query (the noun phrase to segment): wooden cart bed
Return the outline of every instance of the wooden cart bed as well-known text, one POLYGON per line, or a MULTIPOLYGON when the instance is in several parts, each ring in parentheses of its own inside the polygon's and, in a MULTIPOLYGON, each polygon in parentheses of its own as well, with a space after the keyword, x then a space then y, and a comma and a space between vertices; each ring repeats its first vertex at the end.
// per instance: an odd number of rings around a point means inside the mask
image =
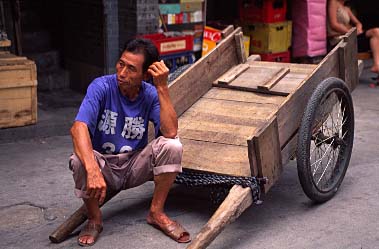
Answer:
POLYGON ((256 176, 269 178, 269 183, 265 185, 265 193, 275 183, 282 171, 282 165, 286 164, 293 155, 296 145, 296 134, 306 104, 312 92, 323 79, 333 76, 344 79, 352 90, 357 83, 357 72, 358 68, 355 61, 351 59, 354 54, 355 39, 351 34, 328 54, 320 64, 298 64, 257 61, 255 56, 245 58, 240 47, 240 39, 241 31, 237 29, 224 39, 213 52, 196 63, 181 77, 174 81, 170 88, 170 93, 179 116, 179 136, 184 146, 184 151, 182 164, 185 169, 189 169, 238 176, 256 176), (346 53, 349 47, 351 53, 346 53))

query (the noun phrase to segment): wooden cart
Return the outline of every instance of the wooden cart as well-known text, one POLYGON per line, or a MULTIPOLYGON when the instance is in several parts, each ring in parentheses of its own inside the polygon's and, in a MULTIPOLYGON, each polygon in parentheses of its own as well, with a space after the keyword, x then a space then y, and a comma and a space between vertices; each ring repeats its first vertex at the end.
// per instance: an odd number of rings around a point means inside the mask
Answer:
MULTIPOLYGON (((184 149, 182 165, 185 171, 197 172, 217 175, 255 179, 262 183, 258 190, 266 194, 280 177, 283 166, 291 159, 297 156, 298 170, 301 184, 308 197, 317 202, 327 201, 335 194, 344 177, 350 158, 354 133, 354 113, 350 93, 358 84, 358 70, 356 44, 356 32, 353 28, 342 40, 318 65, 265 62, 259 61, 259 55, 246 58, 243 48, 242 33, 239 28, 235 30, 229 28, 223 32, 225 37, 215 49, 197 62, 170 84, 170 94, 179 118, 179 135, 184 149)), ((236 184, 230 189, 229 193, 215 213, 187 248, 206 248, 226 226, 234 220, 257 199, 253 190, 236 184)), ((49 237, 54 242, 58 242, 85 220, 86 217, 82 207, 49 237)))

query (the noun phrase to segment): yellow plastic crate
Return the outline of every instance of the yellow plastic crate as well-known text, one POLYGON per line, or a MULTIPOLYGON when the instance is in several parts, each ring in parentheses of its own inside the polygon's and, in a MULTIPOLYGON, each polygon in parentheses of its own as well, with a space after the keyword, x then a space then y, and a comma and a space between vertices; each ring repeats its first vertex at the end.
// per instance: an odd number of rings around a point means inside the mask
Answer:
POLYGON ((286 22, 270 23, 257 23, 246 25, 243 28, 244 34, 250 35, 251 39, 250 44, 250 53, 275 53, 287 51, 291 45, 292 27, 292 21, 284 21, 286 22))

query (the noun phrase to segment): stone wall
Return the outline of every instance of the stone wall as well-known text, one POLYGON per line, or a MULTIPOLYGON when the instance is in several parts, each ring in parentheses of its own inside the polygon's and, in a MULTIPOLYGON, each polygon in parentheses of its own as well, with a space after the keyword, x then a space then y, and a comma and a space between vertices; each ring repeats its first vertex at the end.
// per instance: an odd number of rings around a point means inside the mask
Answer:
POLYGON ((71 74, 70 88, 81 92, 85 92, 86 88, 93 79, 104 74, 106 70, 105 31, 104 10, 102 0, 65 0, 63 3, 63 21, 64 23, 62 31, 64 35, 64 64, 71 74))
POLYGON ((154 33, 157 31, 158 27, 159 10, 158 9, 158 0, 131 0, 127 1, 119 1, 118 7, 119 7, 118 15, 119 25, 119 47, 121 52, 123 48, 125 43, 129 39, 141 34, 154 33))

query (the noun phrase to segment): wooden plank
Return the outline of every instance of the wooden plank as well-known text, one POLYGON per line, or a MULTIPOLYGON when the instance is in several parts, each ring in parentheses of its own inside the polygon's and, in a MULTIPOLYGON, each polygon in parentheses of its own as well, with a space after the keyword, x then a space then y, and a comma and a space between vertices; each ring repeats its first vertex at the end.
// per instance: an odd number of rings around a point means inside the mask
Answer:
POLYGON ((11 45, 11 41, 9 40, 0 40, 0 47, 10 47, 11 45))
POLYGON ((272 68, 257 66, 252 66, 242 74, 236 79, 229 84, 230 85, 243 87, 250 88, 256 88, 260 85, 263 85, 270 80, 275 77, 282 68, 278 67, 276 68, 272 68))
POLYGON ((346 47, 344 51, 344 59, 345 69, 344 67, 345 81, 348 86, 350 91, 353 91, 359 83, 359 71, 357 61, 357 45, 356 32, 356 28, 352 28, 344 37, 342 41, 346 43, 346 47))
POLYGON ((344 81, 346 81, 346 77, 345 68, 346 68, 345 61, 345 53, 347 45, 345 42, 344 42, 339 45, 337 52, 338 50, 339 64, 339 71, 340 73, 339 78, 343 80, 344 81))
POLYGON ((230 35, 234 30, 234 29, 233 25, 231 25, 227 26, 224 30, 221 31, 221 35, 223 39, 230 35))
POLYGON ((238 64, 238 59, 236 53, 236 47, 234 35, 240 32, 241 28, 238 28, 218 44, 214 50, 203 57, 188 69, 185 74, 183 74, 176 79, 169 87, 171 99, 172 101, 178 116, 179 116, 192 105, 212 87, 212 82, 223 74, 232 67, 238 64))
POLYGON ((194 116, 184 114, 179 121, 179 136, 182 138, 225 144, 229 144, 241 146, 247 146, 246 140, 251 136, 263 121, 258 121, 246 119, 242 120, 237 118, 231 119, 227 117, 219 115, 205 115, 203 114, 194 116), (246 123, 250 123, 249 127, 246 123))
POLYGON ((268 182, 264 186, 264 192, 267 193, 268 191, 274 184, 279 178, 283 170, 282 165, 281 151, 279 141, 279 134, 277 120, 275 116, 267 124, 267 126, 261 128, 261 129, 253 138, 257 160, 258 176, 261 177, 268 177, 268 182))
POLYGON ((228 84, 235 79, 241 74, 249 68, 250 66, 246 64, 239 64, 233 67, 219 78, 216 81, 216 83, 224 84, 228 84))
POLYGON ((0 128, 13 127, 22 126, 36 123, 37 115, 37 102, 36 95, 34 96, 36 92, 36 86, 29 86, 25 87, 3 89, 0 89, 0 128))
POLYGON ((207 247, 223 230, 225 226, 235 221, 253 202, 251 191, 251 189, 242 187, 238 185, 234 185, 226 198, 211 218, 192 241, 186 249, 202 249, 207 247))
POLYGON ((245 52, 243 38, 243 34, 244 33, 240 32, 236 34, 235 33, 236 49, 237 54, 239 62, 240 63, 245 63, 247 61, 247 57, 245 52))
POLYGON ((23 65, 27 66, 33 64, 34 64, 34 62, 30 60, 29 60, 25 57, 12 57, 14 56, 6 58, 0 58, 0 66, 5 66, 10 65, 8 66, 17 65, 23 65))
POLYGON ((303 81, 304 79, 308 77, 308 74, 298 73, 288 73, 285 77, 281 79, 279 83, 273 86, 270 90, 270 92, 285 92, 289 94, 293 93, 303 81))
POLYGON ((238 101, 221 100, 215 99, 201 98, 192 106, 189 112, 202 113, 209 115, 219 115, 224 116, 230 118, 237 118, 243 120, 248 119, 261 120, 265 120, 271 117, 273 113, 276 113, 277 109, 277 105, 268 104, 252 103, 248 104, 244 102, 238 101))
POLYGON ((206 93, 203 97, 204 98, 223 100, 239 101, 248 103, 271 104, 276 106, 280 106, 285 100, 286 98, 282 96, 278 96, 260 93, 241 91, 230 89, 214 87, 206 93))
POLYGON ((262 90, 258 88, 244 87, 240 86, 236 86, 228 84, 217 84, 216 87, 223 88, 231 89, 236 90, 248 92, 257 93, 264 93, 277 96, 288 96, 289 94, 290 93, 280 91, 276 91, 272 90, 270 91, 262 90))
POLYGON ((11 1, 12 11, 13 9, 13 16, 14 32, 16 43, 15 41, 16 47, 17 55, 22 55, 22 38, 21 21, 21 17, 20 4, 19 0, 13 0, 15 1, 11 1))
POLYGON ((289 73, 290 69, 288 68, 281 68, 273 77, 262 85, 258 85, 258 88, 268 91, 274 87, 283 77, 289 73))
POLYGON ((254 142, 252 138, 253 136, 247 140, 248 148, 248 154, 250 166, 251 176, 253 176, 258 177, 258 161, 256 152, 254 142))
POLYGON ((0 53, 0 63, 2 63, 6 61, 11 61, 9 62, 14 63, 14 61, 20 61, 24 63, 33 63, 32 61, 27 59, 27 57, 17 56, 11 53, 7 52, 8 53, 0 53))
POLYGON ((287 164, 291 160, 295 158, 296 156, 297 144, 297 140, 298 136, 296 132, 296 135, 292 137, 288 143, 284 146, 281 151, 282 163, 283 166, 287 164))
POLYGON ((245 146, 240 146, 221 144, 180 138, 183 145, 183 153, 182 164, 183 168, 215 173, 238 176, 251 176, 251 174, 247 150, 245 146))
POLYGON ((363 60, 358 60, 358 75, 359 77, 362 73, 364 68, 364 64, 363 60))
MULTIPOLYGON (((288 74, 288 70, 284 69, 280 67, 270 67, 258 66, 254 65, 247 69, 234 80, 227 85, 218 83, 213 85, 217 87, 221 87, 239 90, 243 91, 256 92, 261 92, 280 95, 285 96, 291 92, 286 90, 286 86, 280 83, 282 86, 279 88, 274 88, 275 84, 279 84, 280 80, 288 74), (280 93, 277 89, 283 89, 280 93), (272 88, 270 90, 266 85, 272 88)), ((289 87, 289 89, 293 90, 293 87, 289 87)))
POLYGON ((257 61, 250 60, 245 63, 253 66, 257 66, 269 68, 273 67, 276 68, 280 67, 283 68, 289 68, 290 70, 290 72, 301 73, 309 74, 313 72, 317 66, 318 65, 312 64, 305 64, 287 63, 277 62, 257 61))
MULTIPOLYGON (((328 77, 339 77, 340 73, 339 60, 340 59, 338 50, 340 45, 337 45, 317 66, 315 70, 301 83, 294 93, 288 96, 286 100, 279 109, 277 116, 279 128, 279 138, 281 147, 288 143, 289 139, 293 137, 299 127, 305 107, 311 95, 318 84, 328 77)), ((350 50, 350 45, 354 45, 352 43, 348 45, 347 49, 350 50)), ((358 64, 355 60, 353 63, 358 64)), ((349 34, 354 36, 356 34, 349 34)))
POLYGON ((261 61, 261 56, 258 54, 254 54, 250 55, 247 59, 246 63, 249 64, 253 62, 254 61, 261 61))
MULTIPOLYGON (((49 238, 51 242, 55 243, 59 243, 63 241, 78 227, 87 220, 87 210, 85 204, 84 204, 78 209, 69 217, 53 232, 49 235, 49 238)), ((118 193, 111 192, 111 194, 107 194, 104 201, 100 206, 101 207, 115 196, 118 193)))
POLYGON ((35 72, 30 65, 28 68, 22 65, 15 65, 13 66, 1 66, 0 69, 0 88, 6 88, 24 86, 24 84, 36 84, 35 72))
MULTIPOLYGON (((256 127, 262 124, 265 120, 265 118, 259 117, 258 118, 250 117, 245 116, 245 117, 230 115, 226 115, 222 113, 211 113, 207 111, 203 112, 202 110, 197 110, 191 108, 184 113, 179 119, 179 128, 189 128, 185 125, 187 125, 193 121, 198 123, 202 122, 209 123, 222 124, 240 126, 252 127, 256 127)), ((276 113, 273 108, 271 113, 276 113)))

